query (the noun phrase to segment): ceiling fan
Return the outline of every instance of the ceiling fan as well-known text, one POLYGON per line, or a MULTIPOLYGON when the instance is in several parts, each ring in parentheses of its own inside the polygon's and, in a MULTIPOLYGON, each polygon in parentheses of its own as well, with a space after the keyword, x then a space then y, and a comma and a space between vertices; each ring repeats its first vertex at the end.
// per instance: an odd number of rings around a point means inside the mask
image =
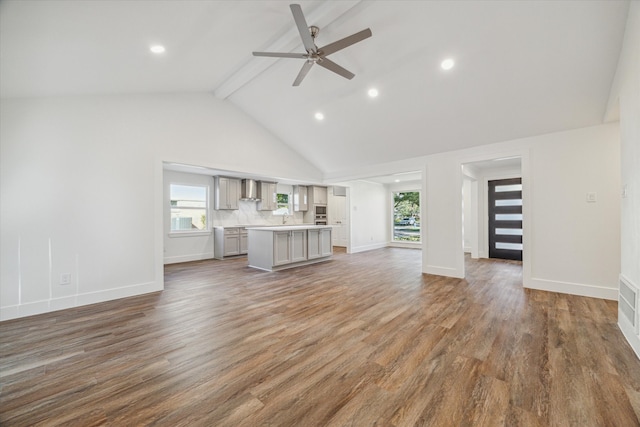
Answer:
POLYGON ((293 17, 301 37, 306 53, 258 52, 253 52, 254 56, 274 57, 285 58, 297 58, 306 60, 292 86, 299 86, 313 65, 317 64, 348 79, 352 79, 355 75, 349 71, 327 58, 327 56, 372 36, 372 31, 368 28, 320 48, 315 45, 315 39, 319 32, 319 28, 315 26, 308 26, 299 3, 290 5, 293 17))

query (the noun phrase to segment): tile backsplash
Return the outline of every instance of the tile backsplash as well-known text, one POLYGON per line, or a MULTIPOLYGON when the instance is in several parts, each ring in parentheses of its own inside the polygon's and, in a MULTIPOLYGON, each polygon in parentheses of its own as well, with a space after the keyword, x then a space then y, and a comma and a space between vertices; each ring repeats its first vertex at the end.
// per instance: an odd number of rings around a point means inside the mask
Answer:
MULTIPOLYGON (((258 225, 273 224, 283 224, 283 217, 279 215, 273 215, 272 211, 261 211, 257 210, 257 202, 253 201, 239 201, 239 210, 211 210, 211 226, 258 225)), ((286 220, 287 224, 303 224, 303 212, 295 212, 291 215, 287 215, 286 220)))

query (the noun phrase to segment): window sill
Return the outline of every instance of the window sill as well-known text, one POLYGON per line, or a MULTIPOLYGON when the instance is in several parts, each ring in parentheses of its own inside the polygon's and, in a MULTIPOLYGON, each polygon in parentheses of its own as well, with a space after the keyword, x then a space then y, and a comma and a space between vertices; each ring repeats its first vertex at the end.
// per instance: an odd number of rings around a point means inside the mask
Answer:
POLYGON ((199 230, 197 231, 173 231, 169 232, 168 236, 171 238, 190 237, 207 236, 212 234, 212 230, 199 230))
POLYGON ((388 245, 388 246, 392 247, 417 248, 421 248, 423 243, 419 242, 399 241, 391 241, 388 245))

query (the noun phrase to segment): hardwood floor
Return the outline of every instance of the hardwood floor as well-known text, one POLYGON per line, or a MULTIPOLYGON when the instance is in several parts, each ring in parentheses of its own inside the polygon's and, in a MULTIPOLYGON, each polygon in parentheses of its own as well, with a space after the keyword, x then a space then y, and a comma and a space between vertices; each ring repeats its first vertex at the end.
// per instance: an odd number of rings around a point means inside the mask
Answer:
POLYGON ((337 252, 331 262, 272 273, 247 268, 246 258, 206 261, 166 266, 166 291, 0 323, 0 424, 4 426, 61 425, 164 426, 548 426, 640 426, 640 363, 616 327, 616 302, 522 289, 520 263, 467 259, 467 280, 420 274, 420 250, 388 248, 352 255, 337 252))

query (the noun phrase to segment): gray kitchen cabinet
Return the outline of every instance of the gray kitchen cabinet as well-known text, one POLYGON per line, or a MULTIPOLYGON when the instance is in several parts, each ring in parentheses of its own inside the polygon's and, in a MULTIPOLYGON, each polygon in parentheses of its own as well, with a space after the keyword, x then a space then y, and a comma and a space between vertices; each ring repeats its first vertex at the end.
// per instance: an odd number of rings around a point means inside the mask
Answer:
POLYGON ((239 247, 240 237, 238 233, 232 234, 226 234, 225 232, 224 239, 223 256, 225 257, 238 255, 240 254, 239 247))
POLYGON ((331 239, 331 227, 323 226, 309 225, 305 226, 276 226, 248 227, 249 239, 248 263, 250 267, 269 271, 273 271, 322 262, 330 259, 332 254, 331 239))
POLYGON ((242 227, 214 227, 214 258, 219 259, 223 259, 226 257, 235 256, 245 254, 248 252, 248 233, 246 229, 242 227))
POLYGON ((238 200, 239 202, 241 187, 241 180, 236 178, 222 177, 215 177, 215 189, 214 208, 217 210, 235 210, 239 209, 238 200))
POLYGON ((277 183, 264 181, 259 181, 257 193, 259 200, 257 204, 257 209, 263 211, 272 211, 277 209, 277 183))
POLYGON ((324 221, 326 224, 326 209, 328 200, 327 191, 327 187, 315 186, 307 186, 308 198, 308 209, 304 214, 304 223, 315 223, 318 221, 324 221), (320 211, 317 207, 324 207, 324 212, 320 211))
POLYGON ((240 254, 247 254, 248 252, 248 233, 246 229, 241 227, 240 232, 240 254))
POLYGON ((332 236, 332 229, 322 229, 320 233, 320 252, 322 257, 329 256, 333 254, 332 236))
POLYGON ((278 232, 273 232, 273 265, 276 266, 291 263, 291 254, 290 235, 290 231, 280 231, 278 232))
POLYGON ((304 212, 308 211, 308 186, 297 185, 293 187, 294 209, 295 212, 304 212))
POLYGON ((300 230, 277 231, 273 233, 273 265, 275 266, 308 260, 307 259, 307 229, 298 229, 300 230))
POLYGON ((331 230, 330 228, 325 228, 321 229, 308 229, 308 259, 311 259, 328 256, 332 255, 331 230))
POLYGON ((327 195, 327 187, 325 187, 313 186, 313 204, 318 205, 327 205, 328 196, 327 195))
POLYGON ((291 256, 292 254, 291 262, 296 262, 303 261, 307 259, 307 252, 308 248, 307 243, 307 230, 306 229, 302 230, 291 230, 291 256))

